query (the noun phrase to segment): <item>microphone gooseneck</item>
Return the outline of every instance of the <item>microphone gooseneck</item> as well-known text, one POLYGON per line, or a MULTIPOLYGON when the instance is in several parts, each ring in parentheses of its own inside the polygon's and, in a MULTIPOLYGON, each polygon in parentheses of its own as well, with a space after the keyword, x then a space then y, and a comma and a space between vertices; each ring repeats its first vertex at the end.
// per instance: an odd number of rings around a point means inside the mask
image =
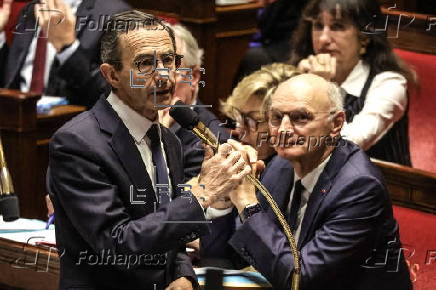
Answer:
MULTIPOLYGON (((284 233, 288 240, 294 260, 294 266, 291 284, 291 290, 298 290, 299 288, 301 273, 300 257, 295 239, 290 228, 279 207, 268 191, 260 181, 253 175, 249 173, 246 177, 261 193, 266 199, 276 216, 283 229, 284 233)), ((219 143, 214 134, 201 122, 199 120, 197 113, 192 110, 181 101, 177 101, 175 105, 178 105, 171 108, 169 112, 170 116, 184 128, 190 130, 206 143, 211 146, 215 153, 218 149, 219 143)))
POLYGON ((14 189, 11 177, 8 170, 4 153, 1 136, 0 137, 0 212, 3 216, 3 220, 7 222, 13 221, 19 218, 19 210, 18 197, 14 193, 14 189))

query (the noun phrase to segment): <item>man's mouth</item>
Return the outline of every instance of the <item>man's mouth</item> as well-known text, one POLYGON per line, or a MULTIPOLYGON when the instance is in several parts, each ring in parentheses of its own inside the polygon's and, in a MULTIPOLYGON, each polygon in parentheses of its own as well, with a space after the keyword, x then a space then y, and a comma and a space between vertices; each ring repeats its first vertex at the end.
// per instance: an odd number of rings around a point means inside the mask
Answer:
POLYGON ((168 89, 164 89, 166 90, 159 90, 153 91, 152 95, 153 94, 154 94, 159 97, 166 96, 170 94, 170 90, 168 89))

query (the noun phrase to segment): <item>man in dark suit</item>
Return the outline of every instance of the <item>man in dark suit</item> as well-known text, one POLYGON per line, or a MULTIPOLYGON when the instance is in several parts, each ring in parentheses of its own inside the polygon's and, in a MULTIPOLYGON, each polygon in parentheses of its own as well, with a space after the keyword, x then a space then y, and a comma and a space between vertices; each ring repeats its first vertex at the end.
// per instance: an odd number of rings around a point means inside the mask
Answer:
MULTIPOLYGON (((411 289, 409 274, 402 252, 397 223, 393 217, 391 202, 381 174, 357 145, 339 138, 344 119, 341 94, 336 86, 314 75, 305 74, 294 77, 280 85, 270 100, 269 120, 271 135, 285 134, 283 140, 277 147, 278 156, 263 175, 262 182, 268 189, 286 217, 297 242, 301 260, 301 289, 363 289, 397 290, 411 289)), ((256 198, 254 190, 249 184, 243 184, 230 195, 244 223, 231 238, 230 243, 239 254, 265 276, 276 289, 289 289, 294 268, 294 258, 282 229, 263 197, 256 198)))
POLYGON ((105 23, 112 14, 131 9, 128 5, 120 0, 46 0, 36 5, 34 0, 22 9, 14 34, 14 38, 10 47, 5 43, 3 28, 0 24, 0 87, 16 89, 26 92, 30 91, 46 95, 66 97, 70 103, 91 107, 101 95, 107 94, 111 90, 99 72, 100 58, 99 50, 101 37, 105 28, 105 23))
POLYGON ((199 185, 193 186, 189 192, 183 185, 183 163, 181 146, 177 138, 167 129, 158 123, 158 105, 168 105, 174 89, 174 71, 178 65, 173 30, 151 15, 136 11, 130 11, 114 15, 102 39, 102 59, 101 72, 112 87, 112 92, 107 99, 101 98, 92 109, 78 116, 61 128, 54 136, 50 146, 50 160, 47 180, 49 193, 55 209, 57 246, 61 253, 60 266, 60 289, 69 289, 192 289, 196 282, 191 263, 185 251, 185 244, 197 238, 207 232, 204 210, 235 187, 251 170, 239 152, 232 150, 229 144, 221 145, 215 157, 208 153, 205 159, 199 185))

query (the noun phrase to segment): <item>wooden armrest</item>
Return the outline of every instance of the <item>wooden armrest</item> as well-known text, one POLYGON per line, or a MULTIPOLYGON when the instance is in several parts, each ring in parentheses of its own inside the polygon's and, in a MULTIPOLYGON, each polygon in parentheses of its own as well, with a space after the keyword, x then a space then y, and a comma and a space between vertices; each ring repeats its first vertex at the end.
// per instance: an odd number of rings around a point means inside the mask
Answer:
POLYGON ((403 206, 409 207, 423 211, 436 213, 436 173, 388 162, 375 159, 371 159, 374 164, 377 165, 384 175, 389 191, 394 202, 403 206))

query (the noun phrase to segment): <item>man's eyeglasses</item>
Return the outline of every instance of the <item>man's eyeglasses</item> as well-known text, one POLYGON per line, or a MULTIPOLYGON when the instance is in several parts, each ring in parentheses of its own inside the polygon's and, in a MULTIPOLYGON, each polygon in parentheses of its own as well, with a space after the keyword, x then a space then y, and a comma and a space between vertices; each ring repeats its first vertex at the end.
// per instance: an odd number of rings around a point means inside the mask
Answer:
POLYGON ((232 112, 236 122, 236 126, 237 128, 248 129, 253 132, 256 132, 258 129, 258 124, 266 121, 265 119, 265 115, 266 114, 261 111, 252 111, 245 113, 240 112, 237 108, 233 108, 232 112))
POLYGON ((336 113, 336 111, 316 112, 310 112, 303 110, 298 110, 287 112, 282 112, 278 110, 270 110, 268 113, 268 120, 271 127, 280 127, 282 121, 285 116, 288 116, 289 120, 293 127, 299 128, 303 128, 309 123, 315 119, 315 115, 322 114, 327 114, 332 115, 336 113))
POLYGON ((162 54, 158 56, 155 52, 153 55, 149 55, 143 56, 134 62, 135 65, 140 73, 145 74, 150 74, 154 72, 158 66, 158 63, 161 62, 164 68, 168 69, 172 69, 175 67, 176 69, 180 67, 183 56, 178 54, 172 53, 162 54))

